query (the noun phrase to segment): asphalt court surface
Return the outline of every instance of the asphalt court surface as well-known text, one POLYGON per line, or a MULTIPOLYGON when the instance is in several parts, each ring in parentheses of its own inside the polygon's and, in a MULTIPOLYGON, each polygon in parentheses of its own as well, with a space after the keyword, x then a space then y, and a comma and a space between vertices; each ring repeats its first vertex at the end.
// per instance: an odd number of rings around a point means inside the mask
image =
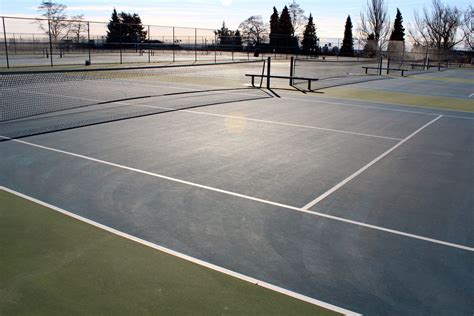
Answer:
MULTIPOLYGON (((474 116, 468 113, 376 104, 367 102, 331 99, 283 92, 281 98, 266 98, 201 107, 1 142, 0 183, 7 187, 124 232, 211 263, 356 312, 371 315, 421 315, 428 314, 470 315, 474 309, 472 206, 473 202, 474 116), (325 199, 312 203, 329 192, 325 199)), ((145 99, 130 101, 135 106, 160 106, 160 102, 145 99)), ((186 101, 175 98, 167 106, 186 101)))

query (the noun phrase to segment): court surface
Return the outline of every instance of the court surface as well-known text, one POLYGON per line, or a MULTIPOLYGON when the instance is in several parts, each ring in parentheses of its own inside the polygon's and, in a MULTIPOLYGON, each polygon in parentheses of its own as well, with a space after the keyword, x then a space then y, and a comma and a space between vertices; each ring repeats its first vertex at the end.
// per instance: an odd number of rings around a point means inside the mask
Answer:
MULTIPOLYGON (((185 96, 141 99, 126 101, 136 107, 177 108, 152 115, 31 136, 0 142, 0 184, 6 187, 117 230, 198 259, 357 313, 372 315, 471 315, 474 308, 474 234, 473 225, 474 185, 474 113, 324 97, 323 95, 278 91, 280 98, 259 90, 248 89, 244 101, 220 102, 223 96, 238 92, 204 93, 193 97, 197 107, 182 109, 181 105, 190 103, 185 96), (201 106, 201 98, 212 105, 201 106)), ((406 79, 417 93, 425 93, 426 80, 406 79)), ((361 84, 380 89, 389 82, 403 79, 392 79, 361 84)), ((72 110, 64 116, 90 115, 90 110, 72 110)), ((48 120, 58 114, 48 114, 37 119, 48 120)), ((465 83, 460 83, 459 90, 466 90, 465 83)), ((23 120, 34 125, 36 121, 23 120)))

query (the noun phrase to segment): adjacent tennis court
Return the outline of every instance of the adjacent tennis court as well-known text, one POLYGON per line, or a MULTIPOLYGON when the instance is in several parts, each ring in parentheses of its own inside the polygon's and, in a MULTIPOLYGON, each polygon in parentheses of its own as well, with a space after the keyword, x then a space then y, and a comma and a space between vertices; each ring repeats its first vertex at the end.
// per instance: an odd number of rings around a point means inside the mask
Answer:
MULTIPOLYGON (((474 310, 474 277, 472 273, 474 234, 472 229, 474 197, 474 99, 457 94, 469 92, 472 69, 447 70, 442 76, 429 72, 408 78, 392 77, 309 93, 294 90, 251 88, 247 73, 264 74, 267 66, 264 61, 237 64, 108 71, 43 73, 10 75, 1 83, 2 101, 0 185, 122 234, 159 247, 163 247, 198 263, 221 268, 271 286, 279 291, 340 313, 399 315, 441 314, 468 315, 474 310), (462 103, 467 111, 456 111, 412 102, 410 107, 402 100, 419 96, 448 98, 452 104, 462 103), (369 101, 362 96, 333 94, 344 89, 375 92, 369 101), (426 87, 442 81, 448 92, 440 96, 426 87), (386 98, 395 90, 405 98, 386 98), (412 91, 403 87, 408 81, 412 91)), ((273 64, 275 70, 285 69, 285 65, 273 64)))

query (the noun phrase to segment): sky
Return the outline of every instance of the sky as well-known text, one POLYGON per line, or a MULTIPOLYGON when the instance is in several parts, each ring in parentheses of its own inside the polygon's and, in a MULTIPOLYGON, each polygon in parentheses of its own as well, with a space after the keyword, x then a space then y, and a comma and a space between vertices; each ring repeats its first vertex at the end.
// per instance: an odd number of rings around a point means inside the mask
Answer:
MULTIPOLYGON (((183 0, 179 1, 157 0, 95 0, 55 0, 68 6, 67 11, 68 16, 83 14, 86 20, 107 22, 114 6, 118 12, 122 11, 139 14, 144 24, 191 27, 217 29, 225 22, 230 29, 236 29, 241 22, 252 15, 261 15, 264 21, 268 22, 274 5, 280 13, 284 6, 293 0, 276 1, 258 0, 183 0)), ((354 26, 354 33, 356 33, 361 9, 365 8, 366 0, 298 0, 297 3, 305 10, 306 16, 311 12, 314 18, 317 29, 317 35, 321 38, 342 38, 346 16, 350 13, 354 26)), ((38 0, 0 0, 0 15, 5 16, 38 17, 37 5, 41 2, 38 0)), ((406 28, 413 19, 414 10, 421 12, 424 6, 429 6, 432 0, 387 0, 388 10, 392 23, 395 16, 397 7, 401 10, 406 28)), ((464 10, 471 4, 471 0, 444 0, 444 2, 464 10)))

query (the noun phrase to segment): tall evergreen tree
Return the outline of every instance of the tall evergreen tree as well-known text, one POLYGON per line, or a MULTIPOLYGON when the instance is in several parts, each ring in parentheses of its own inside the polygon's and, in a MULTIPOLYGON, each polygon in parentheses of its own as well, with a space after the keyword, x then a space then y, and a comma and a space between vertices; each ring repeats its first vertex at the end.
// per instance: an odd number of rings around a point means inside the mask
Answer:
POLYGON ((405 30, 402 24, 403 20, 400 10, 397 7, 397 12, 396 17, 394 23, 393 29, 390 36, 388 46, 388 50, 390 59, 394 60, 398 60, 403 59, 405 48, 404 42, 405 30))
POLYGON ((292 36, 294 34, 294 30, 293 27, 287 6, 285 6, 282 11, 279 20, 279 25, 280 33, 286 35, 292 36))
POLYGON ((390 41, 404 41, 405 31, 404 27, 403 26, 403 18, 401 13, 399 9, 397 8, 396 18, 395 19, 394 23, 394 27, 390 37, 390 41))
POLYGON ((136 43, 145 42, 147 34, 142 23, 141 19, 138 14, 134 13, 132 14, 121 12, 120 16, 122 23, 122 41, 126 43, 136 43))
POLYGON ((120 42, 127 43, 138 43, 142 42, 146 40, 147 33, 144 28, 141 19, 138 14, 135 13, 131 14, 123 12, 117 14, 115 7, 112 13, 111 18, 108 24, 107 38, 106 39, 107 43, 116 43, 120 42))
POLYGON ((121 25, 120 27, 121 22, 119 17, 115 8, 114 8, 112 13, 111 18, 107 26, 108 30, 106 39, 107 43, 117 43, 120 41, 121 31, 121 25))
POLYGON ((353 26, 351 20, 350 15, 348 15, 345 26, 343 42, 340 51, 340 55, 343 56, 353 56, 354 52, 353 41, 352 28, 353 26))
POLYGON ((294 42, 293 38, 294 32, 293 26, 291 20, 287 6, 285 6, 280 14, 279 25, 281 45, 284 51, 290 48, 290 46, 293 46, 294 42))
POLYGON ((232 31, 231 31, 226 27, 225 22, 224 20, 221 29, 215 31, 215 33, 217 36, 219 40, 221 47, 221 49, 225 49, 233 44, 232 41, 232 31))
POLYGON ((302 47, 303 53, 308 54, 312 54, 317 52, 318 51, 317 47, 318 39, 316 33, 316 29, 311 12, 310 14, 303 34, 302 47))
POLYGON ((279 26, 279 15, 277 10, 274 6, 273 9, 273 13, 270 18, 270 36, 269 34, 270 40, 270 46, 274 47, 279 46, 280 27, 279 26))
POLYGON ((234 49, 234 50, 238 51, 242 50, 242 37, 240 31, 237 29, 234 33, 233 41, 234 49))
POLYGON ((219 40, 221 47, 220 49, 225 50, 237 50, 237 51, 242 49, 242 35, 241 35, 239 30, 234 31, 236 32, 230 30, 225 26, 225 22, 222 22, 222 27, 218 30, 214 31, 214 32, 219 40))

